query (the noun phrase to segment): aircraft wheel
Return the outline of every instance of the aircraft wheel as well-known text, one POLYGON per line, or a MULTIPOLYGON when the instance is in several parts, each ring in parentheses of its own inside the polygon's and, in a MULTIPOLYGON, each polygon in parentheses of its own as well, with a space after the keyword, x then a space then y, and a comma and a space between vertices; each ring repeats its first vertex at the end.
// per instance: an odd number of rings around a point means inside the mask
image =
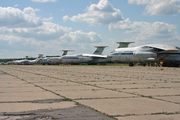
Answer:
POLYGON ((162 67, 167 67, 167 65, 168 64, 164 63, 163 62, 162 67))
POLYGON ((146 63, 144 63, 143 65, 145 68, 146 64, 146 63))
POLYGON ((129 65, 131 68, 134 64, 133 63, 129 63, 129 65))

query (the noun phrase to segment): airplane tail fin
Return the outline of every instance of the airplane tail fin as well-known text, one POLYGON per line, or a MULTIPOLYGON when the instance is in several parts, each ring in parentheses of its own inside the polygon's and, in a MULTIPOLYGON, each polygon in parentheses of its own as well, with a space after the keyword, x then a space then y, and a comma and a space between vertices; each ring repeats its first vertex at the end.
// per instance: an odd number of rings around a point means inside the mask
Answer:
POLYGON ((43 54, 39 54, 38 58, 42 58, 43 56, 43 54))
POLYGON ((68 52, 71 51, 75 51, 73 50, 62 50, 63 52, 62 56, 67 55, 68 52))
POLYGON ((129 47, 127 46, 131 43, 135 43, 133 42, 117 42, 115 43, 119 44, 117 48, 124 48, 129 47))
POLYGON ((109 47, 107 46, 96 46, 95 45, 96 49, 93 54, 100 55, 101 55, 105 47, 109 47))

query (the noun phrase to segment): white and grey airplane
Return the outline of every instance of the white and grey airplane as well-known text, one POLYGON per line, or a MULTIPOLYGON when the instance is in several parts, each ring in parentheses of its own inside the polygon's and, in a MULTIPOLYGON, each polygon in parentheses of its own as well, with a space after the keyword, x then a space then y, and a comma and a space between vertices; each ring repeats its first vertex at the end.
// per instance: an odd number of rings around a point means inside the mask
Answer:
POLYGON ((86 63, 89 64, 97 64, 102 62, 106 62, 110 60, 108 58, 107 60, 107 55, 102 55, 102 53, 105 47, 108 47, 106 46, 96 46, 95 45, 96 49, 93 54, 86 54, 70 55, 65 55, 59 58, 59 60, 61 63, 76 64, 86 63))
MULTIPOLYGON (((39 59, 39 61, 37 62, 43 65, 47 64, 50 65, 54 65, 61 64, 60 60, 59 62, 59 57, 48 57, 44 58, 39 59)), ((68 55, 66 54, 70 51, 74 51, 72 50, 62 50, 63 52, 62 56, 64 55, 68 55)))
POLYGON ((133 63, 144 62, 153 62, 158 64, 161 62, 163 62, 162 66, 179 66, 180 62, 180 48, 175 46, 166 45, 160 44, 154 44, 144 45, 136 47, 128 47, 129 44, 134 42, 120 42, 120 46, 107 56, 112 61, 117 63, 121 62, 125 62, 129 63, 129 66, 133 66, 133 63))
POLYGON ((27 61, 28 56, 26 56, 26 58, 22 60, 15 60, 11 62, 12 64, 17 65, 23 65, 23 62, 26 61, 27 61))
POLYGON ((47 57, 43 58, 40 58, 38 61, 38 63, 44 65, 48 64, 48 59, 51 59, 47 57))
POLYGON ((32 65, 37 64, 40 58, 42 58, 43 54, 39 54, 39 56, 34 60, 26 60, 22 61, 22 64, 25 65, 32 65))

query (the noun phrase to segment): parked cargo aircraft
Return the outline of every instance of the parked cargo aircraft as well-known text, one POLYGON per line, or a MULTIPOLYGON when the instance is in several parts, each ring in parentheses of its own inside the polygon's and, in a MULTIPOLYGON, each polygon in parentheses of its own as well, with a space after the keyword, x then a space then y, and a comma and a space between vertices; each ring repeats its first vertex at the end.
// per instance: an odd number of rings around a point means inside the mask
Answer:
POLYGON ((40 58, 38 61, 38 63, 43 65, 48 64, 48 59, 50 58, 46 57, 44 58, 40 58))
POLYGON ((108 47, 106 46, 96 46, 95 45, 96 49, 93 54, 86 54, 70 55, 66 55, 59 58, 59 61, 63 63, 76 64, 84 63, 91 64, 98 64, 98 63, 110 61, 111 60, 107 59, 107 55, 101 55, 105 47, 108 47))
POLYGON ((22 60, 15 60, 11 62, 12 64, 17 65, 22 65, 24 61, 27 61, 28 56, 26 56, 26 58, 22 60))
POLYGON ((34 60, 24 60, 22 63, 22 64, 27 65, 32 65, 37 64, 40 58, 42 58, 43 54, 39 54, 39 56, 34 60))
MULTIPOLYGON (((50 58, 47 57, 45 58, 38 59, 40 60, 37 62, 43 65, 48 64, 50 65, 61 64, 60 60, 59 62, 59 57, 54 57, 50 58)), ((72 50, 62 50, 63 52, 62 56, 64 55, 68 55, 66 54, 70 51, 74 51, 72 50)))
POLYGON ((162 66, 179 66, 180 62, 180 48, 178 47, 167 45, 158 44, 154 44, 144 45, 136 47, 128 47, 129 44, 133 42, 120 42, 121 45, 111 53, 108 56, 109 59, 114 62, 125 62, 129 63, 129 66, 133 66, 133 63, 142 62, 153 62, 158 64, 161 62, 163 62, 162 66))

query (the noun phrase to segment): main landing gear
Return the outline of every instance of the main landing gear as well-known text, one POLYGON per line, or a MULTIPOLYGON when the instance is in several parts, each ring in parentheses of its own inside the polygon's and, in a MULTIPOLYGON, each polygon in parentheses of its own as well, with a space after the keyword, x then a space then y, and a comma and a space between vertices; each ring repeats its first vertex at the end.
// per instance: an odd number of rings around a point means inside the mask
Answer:
POLYGON ((135 65, 133 63, 129 63, 129 66, 132 67, 135 65))

